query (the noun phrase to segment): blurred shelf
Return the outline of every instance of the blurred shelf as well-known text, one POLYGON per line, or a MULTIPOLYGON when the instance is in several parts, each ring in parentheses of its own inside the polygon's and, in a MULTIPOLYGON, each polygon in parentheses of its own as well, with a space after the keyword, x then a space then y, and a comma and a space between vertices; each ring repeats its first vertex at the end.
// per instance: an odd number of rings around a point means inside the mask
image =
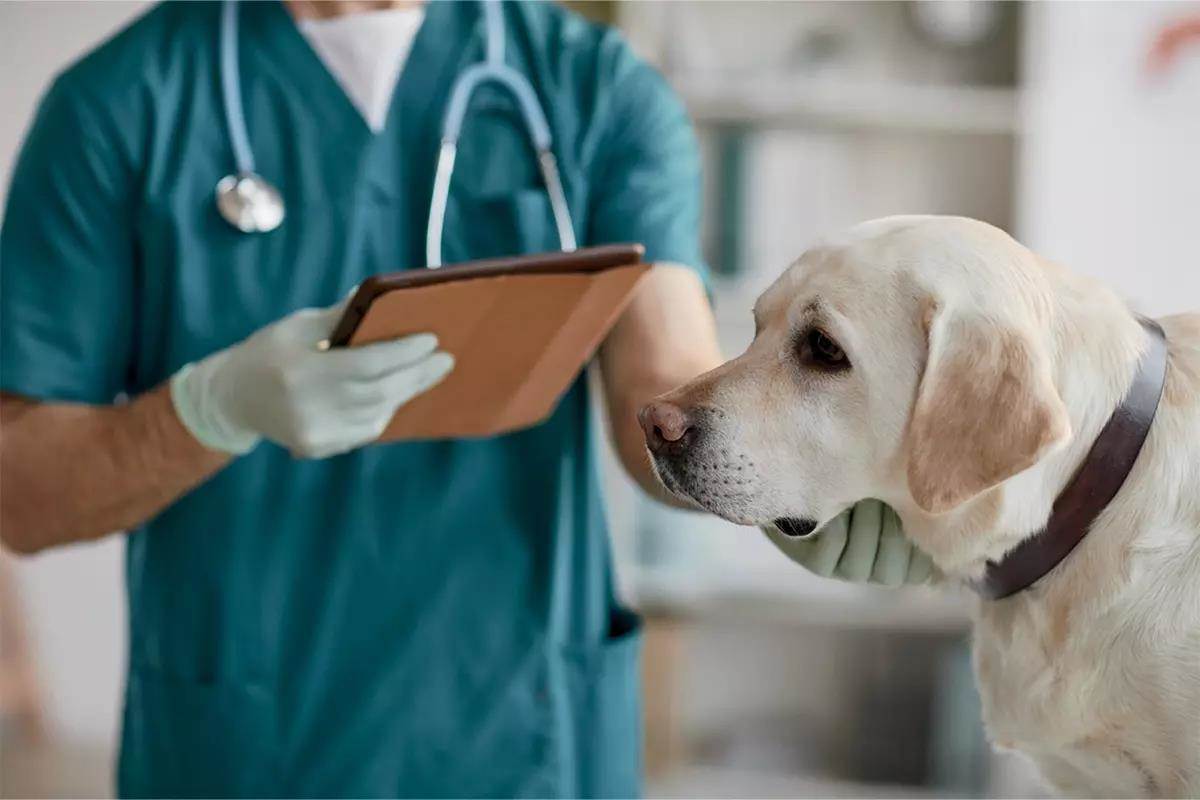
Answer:
POLYGON ((760 623, 846 629, 952 633, 965 633, 970 629, 972 600, 963 589, 948 586, 935 588, 909 587, 894 589, 853 584, 810 576, 795 564, 786 569, 744 570, 658 568, 625 565, 627 580, 622 582, 633 605, 643 613, 721 622, 760 623))
POLYGON ((766 78, 748 77, 737 79, 676 74, 669 77, 697 124, 730 125, 778 129, 814 128, 833 129, 870 129, 901 132, 960 134, 1014 134, 1019 132, 1019 94, 1016 89, 1001 87, 946 86, 882 83, 863 83, 783 76, 766 78))

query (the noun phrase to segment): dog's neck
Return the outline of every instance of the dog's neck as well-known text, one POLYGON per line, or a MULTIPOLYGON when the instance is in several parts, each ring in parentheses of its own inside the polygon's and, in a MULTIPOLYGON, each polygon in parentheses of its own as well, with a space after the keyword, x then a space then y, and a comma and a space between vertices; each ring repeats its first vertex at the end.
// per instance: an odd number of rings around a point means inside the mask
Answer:
POLYGON ((901 501, 899 512, 908 535, 929 552, 938 567, 951 578, 978 579, 983 573, 989 560, 998 560, 1004 553, 1045 526, 1056 498, 1076 473, 1100 431, 1122 399, 1134 376, 1145 335, 1138 320, 1112 291, 1092 281, 1053 268, 1051 275, 1059 298, 1047 321, 1054 358, 1054 381, 1070 418, 1072 435, 1069 440, 1032 467, 948 513, 935 516, 926 514, 910 502, 901 501))

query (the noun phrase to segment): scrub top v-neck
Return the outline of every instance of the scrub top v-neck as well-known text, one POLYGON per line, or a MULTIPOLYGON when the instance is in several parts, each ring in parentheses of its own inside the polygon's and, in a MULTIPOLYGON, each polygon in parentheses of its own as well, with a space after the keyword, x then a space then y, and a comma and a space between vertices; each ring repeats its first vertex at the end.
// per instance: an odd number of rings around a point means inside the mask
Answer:
MULTIPOLYGON (((279 3, 244 3, 241 47, 243 94, 252 139, 256 124, 288 140, 288 147, 279 149, 278 180, 290 210, 294 205, 398 212, 396 223, 387 227, 392 235, 383 240, 363 243, 368 255, 378 260, 365 274, 424 264, 421 252, 410 245, 421 239, 412 232, 423 231, 432 176, 432 155, 415 159, 414 154, 436 154, 439 118, 450 84, 480 46, 471 34, 475 26, 469 15, 449 14, 436 3, 429 8, 397 79, 382 131, 372 132, 340 84, 279 3)), ((265 175, 273 175, 271 162, 259 156, 259 170, 265 175)), ((344 225, 344 218, 328 216, 321 220, 329 225, 344 225)))
MULTIPOLYGON (((580 379, 545 424, 492 439, 390 443, 319 461, 300 461, 265 443, 174 503, 128 537, 129 654, 118 785, 123 796, 628 796, 638 792, 637 622, 615 600, 587 388, 580 379)), ((375 137, 279 3, 244 3, 239 47, 243 101, 258 170, 281 190, 289 212, 282 226, 268 234, 241 235, 218 217, 212 189, 233 163, 221 111, 217 61, 219 6, 173 2, 157 7, 60 76, 42 102, 14 171, 0 242, 0 390, 48 401, 102 403, 160 386, 179 366, 226 347, 297 308, 330 305, 371 273, 423 266, 424 234, 443 106, 454 78, 482 57, 480 8, 475 3, 431 3, 398 82, 386 126, 375 137)), ((683 109, 656 73, 633 56, 619 36, 549 4, 504 3, 509 63, 531 79, 549 119, 580 244, 642 241, 650 259, 700 267, 698 152, 683 109)), ((503 92, 482 90, 472 102, 446 212, 445 261, 557 248, 553 219, 517 111, 503 92)))
POLYGON ((424 18, 423 5, 345 14, 331 18, 298 19, 296 25, 373 132, 380 133, 385 126, 400 74, 424 18))

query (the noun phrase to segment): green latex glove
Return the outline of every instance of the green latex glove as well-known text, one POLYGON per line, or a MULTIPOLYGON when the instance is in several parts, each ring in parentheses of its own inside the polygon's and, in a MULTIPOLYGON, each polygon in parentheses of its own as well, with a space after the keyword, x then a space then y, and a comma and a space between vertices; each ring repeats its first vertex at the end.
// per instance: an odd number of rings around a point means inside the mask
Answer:
POLYGON ((243 341, 180 369, 170 381, 171 397, 179 420, 199 441, 210 448, 236 454, 246 453, 265 437, 303 458, 321 458, 350 450, 378 438, 398 407, 440 382, 454 367, 452 356, 437 350, 437 339, 431 334, 419 334, 358 347, 323 350, 320 345, 331 333, 344 308, 344 303, 324 309, 302 309, 260 330, 243 341))
POLYGON ((905 537, 898 517, 892 509, 878 500, 863 500, 808 537, 802 538, 787 537, 773 525, 762 528, 770 540, 790 558, 817 575, 859 583, 867 583, 891 586, 922 584, 929 581, 934 571, 931 560, 905 537))

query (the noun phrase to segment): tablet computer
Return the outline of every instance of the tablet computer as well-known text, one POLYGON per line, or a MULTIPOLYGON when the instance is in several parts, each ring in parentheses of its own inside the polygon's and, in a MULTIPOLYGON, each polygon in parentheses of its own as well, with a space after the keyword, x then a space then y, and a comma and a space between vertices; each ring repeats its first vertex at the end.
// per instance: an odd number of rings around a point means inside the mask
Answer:
POLYGON ((370 277, 357 290, 330 338, 331 347, 354 346, 427 331, 438 335, 440 348, 455 356, 456 366, 442 383, 398 409, 380 441, 491 436, 531 426, 545 419, 581 371, 630 299, 638 281, 647 270, 641 245, 627 244, 470 262, 433 269, 411 270, 370 277))

